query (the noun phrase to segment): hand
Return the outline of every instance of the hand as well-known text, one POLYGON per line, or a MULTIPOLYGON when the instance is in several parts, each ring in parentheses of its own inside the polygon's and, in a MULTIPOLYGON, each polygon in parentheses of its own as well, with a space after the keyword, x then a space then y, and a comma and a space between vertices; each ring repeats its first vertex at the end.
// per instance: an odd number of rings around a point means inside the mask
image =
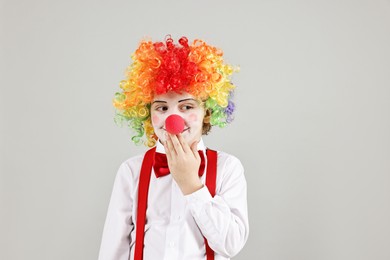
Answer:
POLYGON ((167 137, 164 146, 166 153, 168 162, 168 166, 172 175, 172 176, 180 188, 183 194, 186 195, 194 192, 198 190, 203 187, 198 174, 201 159, 197 150, 197 145, 198 141, 195 141, 190 147, 185 141, 181 134, 174 135, 167 133, 167 137))

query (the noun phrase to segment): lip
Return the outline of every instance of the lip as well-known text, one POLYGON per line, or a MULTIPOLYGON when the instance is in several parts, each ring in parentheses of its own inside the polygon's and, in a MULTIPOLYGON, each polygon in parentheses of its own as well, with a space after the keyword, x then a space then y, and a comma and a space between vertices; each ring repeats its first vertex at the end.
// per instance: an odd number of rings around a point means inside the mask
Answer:
MULTIPOLYGON (((190 129, 190 127, 188 127, 184 129, 181 133, 182 133, 190 129)), ((161 129, 167 132, 167 130, 163 127, 161 127, 161 129)))

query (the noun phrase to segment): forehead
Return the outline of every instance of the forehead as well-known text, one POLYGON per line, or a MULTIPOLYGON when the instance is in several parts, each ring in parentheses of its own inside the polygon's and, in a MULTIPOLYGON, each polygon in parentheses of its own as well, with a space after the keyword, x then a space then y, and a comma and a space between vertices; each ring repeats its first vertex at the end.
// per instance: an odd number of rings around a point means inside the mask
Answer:
POLYGON ((164 94, 154 96, 153 101, 157 101, 155 100, 161 101, 174 102, 185 99, 191 98, 196 99, 194 96, 186 92, 184 92, 178 93, 174 91, 170 91, 164 94))

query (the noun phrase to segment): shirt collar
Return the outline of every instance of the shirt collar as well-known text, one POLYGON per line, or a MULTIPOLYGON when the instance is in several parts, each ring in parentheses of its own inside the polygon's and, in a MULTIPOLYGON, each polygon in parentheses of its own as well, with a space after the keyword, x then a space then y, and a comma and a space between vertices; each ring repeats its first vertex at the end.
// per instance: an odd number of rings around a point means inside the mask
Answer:
MULTIPOLYGON (((159 140, 158 139, 156 146, 156 152, 165 154, 165 149, 163 145, 161 144, 159 140)), ((200 150, 204 152, 205 153, 206 148, 204 144, 202 137, 197 145, 197 148, 198 152, 200 150)))

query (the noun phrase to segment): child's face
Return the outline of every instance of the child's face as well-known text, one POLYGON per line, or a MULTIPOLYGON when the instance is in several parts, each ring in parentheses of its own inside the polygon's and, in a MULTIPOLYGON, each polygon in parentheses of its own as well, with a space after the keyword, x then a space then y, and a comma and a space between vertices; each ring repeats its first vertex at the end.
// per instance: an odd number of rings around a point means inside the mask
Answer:
POLYGON ((179 94, 171 91, 164 94, 155 96, 151 105, 151 119, 155 134, 162 142, 166 142, 165 131, 165 121, 168 116, 174 114, 180 115, 184 119, 185 125, 183 132, 181 134, 188 144, 191 145, 195 141, 199 141, 202 134, 203 121, 205 113, 202 103, 191 95, 185 92, 179 94))

